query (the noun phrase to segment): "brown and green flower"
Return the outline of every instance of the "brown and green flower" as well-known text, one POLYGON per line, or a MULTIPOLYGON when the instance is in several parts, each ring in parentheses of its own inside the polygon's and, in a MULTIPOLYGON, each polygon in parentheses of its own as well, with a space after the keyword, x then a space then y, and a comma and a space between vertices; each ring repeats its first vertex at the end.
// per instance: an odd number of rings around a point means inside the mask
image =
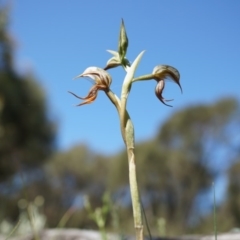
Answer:
POLYGON ((87 77, 91 78, 94 82, 95 83, 89 91, 88 95, 85 97, 80 97, 75 94, 71 92, 68 93, 70 93, 76 97, 84 101, 77 105, 78 106, 84 105, 85 104, 89 104, 93 102, 96 99, 98 91, 101 90, 105 91, 109 90, 112 80, 110 75, 104 70, 100 68, 96 67, 89 67, 81 74, 74 78, 87 77))
POLYGON ((135 78, 134 78, 132 82, 139 81, 147 80, 151 80, 153 79, 157 81, 157 85, 155 89, 155 93, 158 99, 164 104, 168 106, 173 107, 165 102, 171 101, 174 99, 168 100, 166 100, 162 95, 163 89, 164 91, 165 83, 166 79, 170 79, 173 80, 180 88, 182 93, 182 88, 180 84, 180 74, 178 70, 168 65, 157 65, 153 70, 152 74, 145 75, 135 78))
POLYGON ((157 81, 157 85, 155 89, 155 93, 158 99, 164 104, 168 106, 173 107, 170 105, 165 103, 171 101, 174 99, 168 100, 166 100, 162 95, 165 85, 165 81, 168 77, 169 78, 172 80, 180 87, 182 93, 182 88, 180 84, 180 75, 177 69, 167 65, 157 65, 153 70, 153 78, 157 81))

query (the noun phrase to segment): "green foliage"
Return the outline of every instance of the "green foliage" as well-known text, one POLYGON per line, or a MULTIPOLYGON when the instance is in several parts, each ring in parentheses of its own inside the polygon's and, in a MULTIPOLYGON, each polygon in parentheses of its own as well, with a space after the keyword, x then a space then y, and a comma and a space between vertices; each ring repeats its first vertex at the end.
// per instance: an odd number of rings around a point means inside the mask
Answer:
MULTIPOLYGON (((103 177, 107 174, 107 163, 105 158, 99 155, 93 153, 85 146, 80 146, 72 148, 69 152, 59 152, 53 155, 50 160, 45 166, 45 171, 48 177, 52 179, 56 179, 59 183, 60 188, 69 188, 68 184, 70 179, 72 183, 71 187, 75 188, 76 187, 87 190, 88 186, 92 186, 95 181, 95 185, 98 186, 99 190, 97 194, 101 193, 106 181, 103 177)), ((93 188, 88 194, 94 193, 95 191, 93 188)))
POLYGON ((46 105, 43 92, 32 76, 28 75, 19 75, 15 70, 12 61, 12 44, 7 33, 7 14, 5 9, 0 9, 0 181, 4 181, 21 169, 30 169, 43 163, 52 151, 54 146, 54 142, 55 128, 53 123, 49 121, 46 112, 46 105))
POLYGON ((215 240, 217 240, 217 225, 216 210, 216 204, 215 189, 215 185, 213 182, 213 206, 214 204, 213 209, 213 224, 214 228, 215 240))
POLYGON ((43 229, 46 221, 46 217, 42 214, 42 209, 41 209, 44 203, 44 198, 43 200, 42 196, 37 196, 34 200, 33 202, 29 202, 28 203, 26 199, 20 199, 18 202, 18 206, 20 213, 18 222, 15 225, 11 223, 11 222, 7 220, 3 220, 0 224, 0 233, 6 235, 7 239, 11 236, 19 236, 28 234, 33 232, 34 231, 35 238, 33 239, 39 239, 37 235, 39 231, 43 229))
POLYGON ((101 200, 99 197, 106 191, 106 178, 108 171, 108 160, 102 156, 93 153, 85 146, 77 146, 66 152, 59 152, 53 155, 44 168, 46 183, 49 188, 53 188, 48 193, 46 197, 46 205, 49 205, 48 212, 49 225, 54 228, 67 211, 76 211, 67 222, 66 226, 82 227, 91 226, 92 223, 86 217, 86 212, 83 208, 83 204, 82 203, 74 205, 74 200, 78 194, 80 201, 83 201, 83 196, 88 195, 92 205, 94 208, 101 205, 101 200), (64 204, 57 199, 61 199, 66 203, 64 204))
MULTIPOLYGON (((154 224, 154 219, 161 217, 165 219, 168 231, 180 233, 186 233, 187 229, 190 229, 192 218, 196 222, 201 223, 201 209, 196 204, 197 198, 203 193, 211 191, 211 183, 215 178, 219 168, 218 161, 231 162, 231 155, 226 155, 224 159, 213 158, 213 156, 217 156, 219 151, 223 149, 232 151, 232 140, 234 132, 230 132, 229 128, 235 122, 239 110, 238 103, 235 99, 227 98, 219 101, 211 105, 200 105, 184 109, 176 113, 167 120, 160 128, 156 138, 151 141, 141 143, 136 145, 136 156, 138 167, 139 181, 143 202, 146 202, 145 206, 150 223, 154 224)), ((113 159, 109 181, 109 185, 112 191, 121 187, 126 186, 127 180, 127 163, 124 161, 125 155, 122 153, 113 159)))
MULTIPOLYGON (((239 154, 236 142, 236 126, 231 123, 237 124, 238 102, 233 99, 222 99, 214 104, 191 107, 186 108, 172 115, 159 129, 154 139, 136 144, 136 155, 141 196, 152 234, 157 235, 161 230, 161 235, 168 235, 185 234, 189 232, 196 233, 213 233, 212 210, 209 211, 209 216, 201 216, 201 211, 196 204, 197 198, 208 191, 212 192, 211 183, 216 176, 214 169, 219 167, 218 159, 210 158, 221 148, 230 148, 232 153, 236 149, 236 155, 228 154, 220 161, 227 162, 237 161, 228 173, 230 183, 227 198, 223 206, 216 206, 218 215, 217 219, 219 232, 239 225, 239 195, 240 189, 239 180, 240 170, 238 162, 239 154), (208 143, 207 138, 215 146, 208 151, 208 143), (159 226, 159 219, 164 219, 164 225, 159 226), (190 223, 193 217, 195 224, 190 223), (209 161, 216 164, 208 165, 209 161)), ((88 195, 92 210, 103 208, 102 197, 107 190, 111 192, 112 207, 117 206, 117 211, 110 211, 105 226, 106 231, 124 232, 125 234, 132 233, 132 213, 128 183, 128 170, 125 150, 113 156, 102 156, 93 152, 85 146, 76 146, 68 151, 55 153, 48 160, 42 169, 43 176, 39 182, 33 182, 27 187, 27 194, 29 201, 33 201, 37 195, 41 195, 45 198, 44 212, 46 216, 48 227, 56 227, 65 214, 69 214, 63 227, 90 228, 97 228, 96 224, 89 218, 88 213, 83 204, 84 195, 88 195), (112 225, 113 219, 118 219, 117 230, 112 225), (80 203, 76 204, 76 198, 80 199, 80 203), (115 217, 111 216, 114 212, 115 217)), ((5 211, 3 217, 18 221, 18 208, 14 207, 22 194, 26 189, 22 189, 20 193, 11 198, 2 196, 0 200, 5 207, 5 211)))
POLYGON ((204 147, 204 143, 210 138, 218 141, 222 140, 224 132, 224 128, 229 122, 236 112, 238 105, 237 100, 230 98, 221 100, 215 104, 209 105, 202 105, 190 107, 182 111, 178 112, 168 121, 164 125, 159 133, 158 138, 159 144, 161 144, 165 147, 176 149, 186 149, 191 156, 199 156, 199 152, 201 154, 204 147))
POLYGON ((85 196, 84 203, 84 205, 88 213, 88 217, 95 222, 101 233, 102 237, 103 240, 106 240, 107 238, 106 227, 106 223, 108 215, 111 210, 111 203, 110 194, 107 192, 105 192, 102 198, 102 206, 95 209, 92 209, 91 203, 90 202, 88 196, 85 196))
POLYGON ((12 40, 7 33, 8 21, 8 13, 9 9, 6 7, 4 7, 0 6, 0 69, 11 70, 12 68, 12 54, 13 42, 12 40))
POLYGON ((229 169, 228 174, 229 180, 228 193, 228 197, 226 206, 232 218, 232 220, 235 226, 239 226, 240 224, 240 157, 237 162, 229 169))

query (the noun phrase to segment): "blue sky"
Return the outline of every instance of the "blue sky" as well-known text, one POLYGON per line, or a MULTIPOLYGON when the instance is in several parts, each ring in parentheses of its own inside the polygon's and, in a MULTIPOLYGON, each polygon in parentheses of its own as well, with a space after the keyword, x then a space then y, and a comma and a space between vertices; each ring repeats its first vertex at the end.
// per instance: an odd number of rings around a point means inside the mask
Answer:
MULTIPOLYGON (((129 41, 127 57, 132 62, 141 50, 146 50, 138 69, 136 75, 149 74, 157 64, 168 64, 180 70, 183 95, 177 85, 167 82, 163 96, 169 99, 174 98, 173 108, 165 107, 156 97, 154 91, 156 83, 153 81, 137 82, 133 85, 128 104, 128 109, 135 126, 135 134, 137 142, 149 139, 154 136, 160 125, 164 121, 174 112, 190 105, 201 103, 211 103, 224 96, 233 96, 240 98, 240 1, 236 0, 229 1, 225 0, 197 1, 186 0, 180 1, 162 0, 140 1, 105 1, 89 0, 51 1, 13 0, 10 18, 10 31, 17 44, 15 53, 16 67, 20 72, 33 72, 46 93, 50 116, 57 122, 58 126, 57 144, 60 149, 68 149, 75 145, 83 143, 89 145, 93 150, 108 154, 112 154, 124 147, 121 136, 117 112, 104 93, 100 92, 96 101, 92 104, 79 107, 73 106, 80 102, 66 91, 72 91, 78 95, 85 96, 92 85, 87 79, 71 80, 77 75, 81 73, 89 66, 95 66, 104 67, 107 60, 111 57, 107 49, 117 50, 117 44, 121 19, 124 19, 129 41)), ((110 70, 113 80, 111 89, 119 95, 124 74, 123 70, 119 68, 110 70)))

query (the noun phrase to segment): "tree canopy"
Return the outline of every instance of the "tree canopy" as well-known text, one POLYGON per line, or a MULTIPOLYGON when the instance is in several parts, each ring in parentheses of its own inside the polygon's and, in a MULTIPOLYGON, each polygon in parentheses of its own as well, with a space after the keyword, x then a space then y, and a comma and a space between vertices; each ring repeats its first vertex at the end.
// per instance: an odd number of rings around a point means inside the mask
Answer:
MULTIPOLYGON (((136 156, 141 198, 150 224, 155 227, 157 219, 161 218, 165 219, 169 231, 177 233, 185 233, 191 229, 199 227, 206 215, 202 215, 203 208, 201 202, 209 202, 208 207, 213 203, 209 201, 209 194, 212 190, 212 182, 217 180, 223 168, 218 166, 227 162, 234 162, 233 156, 237 156, 239 152, 235 154, 222 154, 220 159, 211 157, 218 156, 223 147, 226 152, 238 149, 234 140, 237 133, 228 129, 237 127, 239 123, 235 120, 239 110, 238 100, 231 98, 224 98, 210 105, 198 105, 185 108, 175 113, 160 126, 155 137, 151 140, 136 144, 136 156)), ((98 208, 101 204, 101 197, 106 190, 111 192, 112 199, 119 208, 118 212, 122 228, 128 230, 131 213, 131 206, 128 182, 128 165, 125 151, 109 157, 97 155, 85 146, 80 146, 66 152, 60 152, 54 155, 46 166, 48 179, 59 182, 58 194, 63 194, 65 198, 69 199, 68 207, 73 206, 77 199, 83 199, 84 194, 89 195, 92 205, 98 208)), ((81 215, 83 207, 79 206, 77 212, 78 220, 75 224, 72 218, 69 223, 71 226, 86 227, 85 214, 81 215)), ((153 231, 157 231, 156 226, 153 231)))
POLYGON ((30 74, 21 75, 15 70, 13 62, 13 44, 7 30, 8 22, 7 10, 3 7, 0 11, 0 181, 3 181, 17 172, 21 169, 24 170, 37 166, 45 161, 54 148, 54 142, 55 128, 53 122, 48 119, 47 108, 43 90, 41 88, 33 76, 29 75, 30 74))

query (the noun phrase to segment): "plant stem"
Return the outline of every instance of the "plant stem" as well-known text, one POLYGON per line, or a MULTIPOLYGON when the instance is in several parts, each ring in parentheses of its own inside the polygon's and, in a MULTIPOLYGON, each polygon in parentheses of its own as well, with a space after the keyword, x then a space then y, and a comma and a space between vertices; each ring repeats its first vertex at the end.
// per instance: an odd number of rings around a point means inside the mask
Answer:
MULTIPOLYGON (((128 72, 124 81, 122 90, 121 99, 120 120, 121 130, 123 139, 125 143, 127 151, 129 168, 129 178, 130 190, 132 202, 134 222, 136 235, 136 240, 143 240, 143 226, 141 212, 141 206, 138 187, 137 181, 136 166, 135 155, 134 148, 135 150, 134 128, 133 124, 128 113, 126 109, 127 100, 129 92, 131 88, 131 85, 128 79, 132 79, 134 75, 134 69, 128 72)), ((136 62, 135 67, 138 66, 136 62)), ((138 55, 141 57, 142 54, 138 55)), ((135 65, 133 63, 132 67, 135 65)))
POLYGON ((132 202, 133 212, 134 222, 136 234, 136 239, 139 240, 143 240, 143 226, 141 212, 141 206, 138 187, 137 180, 136 168, 135 153, 134 149, 135 149, 134 131, 134 127, 129 115, 126 109, 123 115, 123 107, 125 103, 126 105, 126 100, 122 98, 122 107, 120 112, 121 118, 120 116, 121 122, 121 128, 123 136, 123 139, 125 143, 127 150, 129 169, 129 178, 130 190, 132 202))
POLYGON ((33 232, 33 236, 34 240, 40 240, 37 230, 35 228, 33 213, 32 207, 32 203, 28 203, 27 210, 28 215, 30 224, 33 232))
POLYGON ((75 209, 72 207, 70 207, 64 214, 60 220, 57 226, 57 228, 63 228, 67 225, 66 224, 74 213, 75 209))
POLYGON ((120 101, 117 96, 113 94, 111 90, 107 90, 106 94, 111 101, 115 106, 117 110, 120 117, 120 123, 122 136, 127 150, 129 169, 129 178, 130 190, 132 202, 133 211, 134 223, 136 234, 136 239, 139 240, 143 240, 143 227, 141 211, 141 206, 138 188, 136 170, 135 152, 134 151, 135 147, 134 134, 134 127, 131 120, 127 110, 123 110, 123 105, 125 109, 126 103, 126 98, 122 98, 122 103, 121 105, 120 101))
POLYGON ((130 189, 132 201, 133 212, 135 229, 136 233, 136 239, 139 240, 143 240, 143 228, 141 212, 141 207, 139 194, 137 181, 136 170, 136 166, 134 149, 133 147, 129 147, 127 146, 128 161, 129 167, 129 177, 130 189))
POLYGON ((215 183, 214 182, 212 183, 213 187, 213 196, 214 204, 213 213, 214 227, 215 240, 217 240, 217 228, 216 213, 216 206, 215 191, 215 183))
MULTIPOLYGON (((28 218, 33 234, 33 239, 36 240, 40 240, 38 233, 35 228, 34 219, 32 207, 32 203, 30 202, 29 201, 26 209, 26 210, 28 218)), ((24 176, 22 171, 20 171, 20 174, 23 185, 25 185, 24 176)), ((29 199, 27 197, 26 190, 24 187, 24 191, 25 199, 29 199)))
POLYGON ((122 90, 121 95, 121 100, 108 88, 105 92, 111 101, 115 106, 118 112, 120 119, 120 126, 123 139, 126 146, 128 158, 129 170, 129 178, 130 190, 132 202, 133 211, 134 223, 136 234, 136 240, 143 240, 143 228, 142 217, 141 206, 138 188, 136 172, 136 165, 134 149, 135 149, 134 128, 133 124, 126 108, 128 96, 130 92, 131 88, 131 83, 134 77, 134 74, 144 52, 143 50, 137 57, 134 61, 131 67, 125 69, 127 73, 123 82, 122 90))

